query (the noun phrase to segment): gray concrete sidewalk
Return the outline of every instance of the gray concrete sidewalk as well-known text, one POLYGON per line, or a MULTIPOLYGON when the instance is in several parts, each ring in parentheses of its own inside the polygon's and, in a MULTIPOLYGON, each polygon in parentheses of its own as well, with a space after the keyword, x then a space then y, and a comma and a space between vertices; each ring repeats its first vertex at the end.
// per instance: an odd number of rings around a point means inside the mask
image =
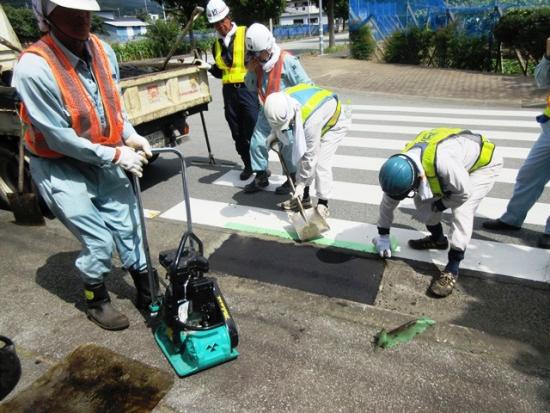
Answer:
MULTIPOLYGON (((463 277, 458 290, 448 300, 432 300, 425 292, 434 270, 428 266, 415 268, 396 260, 388 262, 375 307, 313 294, 215 272, 240 331, 240 356, 237 360, 184 379, 179 379, 155 411, 162 412, 230 412, 287 411, 291 412, 438 411, 494 411, 541 412, 550 410, 550 313, 550 292, 542 289, 463 277), (390 350, 374 351, 371 340, 381 328, 392 329, 422 313, 437 320, 436 326, 411 342, 390 350)), ((131 327, 123 332, 105 332, 89 322, 84 315, 81 286, 73 264, 80 246, 58 221, 49 221, 46 228, 21 227, 13 224, 11 213, 0 211, 0 248, 2 291, 0 295, 0 332, 14 340, 23 359, 23 379, 13 395, 82 343, 93 342, 150 365, 171 371, 139 314, 131 302, 134 293, 129 275, 115 269, 108 282, 113 302, 130 317, 131 327)), ((155 262, 159 251, 176 247, 182 226, 158 219, 148 220, 150 244, 155 262)), ((230 233, 199 226, 197 233, 204 243, 207 255, 222 248, 230 233)), ((365 260, 365 274, 370 270, 365 260)))
POLYGON ((543 105, 548 91, 536 89, 533 76, 513 75, 514 76, 449 69, 440 69, 409 65, 378 63, 367 61, 362 61, 330 55, 322 56, 302 55, 301 60, 306 70, 315 82, 322 86, 374 93, 392 94, 436 98, 445 98, 469 101, 478 101, 482 103, 500 104, 504 106, 522 106, 543 105))

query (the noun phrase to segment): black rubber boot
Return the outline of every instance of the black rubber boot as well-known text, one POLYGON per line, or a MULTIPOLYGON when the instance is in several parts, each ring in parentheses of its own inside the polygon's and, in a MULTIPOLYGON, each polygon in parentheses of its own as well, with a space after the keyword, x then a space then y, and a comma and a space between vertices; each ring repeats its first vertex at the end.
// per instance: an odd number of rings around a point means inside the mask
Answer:
POLYGON ((253 172, 253 171, 245 166, 245 167, 241 172, 239 176, 240 180, 244 181, 249 179, 252 176, 253 172))
POLYGON ((490 230, 497 231, 517 231, 521 229, 521 227, 515 226, 504 222, 499 219, 493 219, 495 220, 490 220, 482 223, 483 228, 490 230))
POLYGON ((247 156, 240 156, 243 161, 244 166, 243 170, 240 174, 240 180, 247 180, 251 177, 253 173, 251 165, 250 157, 249 155, 247 156))
MULTIPOLYGON (((283 195, 290 194, 291 190, 291 185, 289 180, 287 179, 283 184, 275 189, 275 193, 281 195, 283 195)), ((293 184, 296 180, 296 174, 291 172, 290 176, 292 180, 293 184)))
MULTIPOLYGON (((152 297, 149 283, 148 274, 148 270, 141 271, 133 270, 129 270, 130 274, 132 278, 137 291, 136 300, 136 307, 140 310, 148 310, 149 306, 152 301, 152 297)), ((157 270, 153 268, 155 294, 156 292, 158 295, 159 285, 159 280, 157 270)))
POLYGON ((268 174, 266 171, 260 171, 256 173, 256 176, 252 182, 248 184, 244 187, 244 191, 247 193, 253 193, 257 192, 261 190, 269 185, 268 174))
POLYGON ((112 306, 110 298, 104 283, 98 284, 85 284, 84 290, 86 299, 87 308, 86 313, 89 319, 102 328, 108 330, 122 330, 128 328, 129 324, 129 321, 127 317, 112 306))

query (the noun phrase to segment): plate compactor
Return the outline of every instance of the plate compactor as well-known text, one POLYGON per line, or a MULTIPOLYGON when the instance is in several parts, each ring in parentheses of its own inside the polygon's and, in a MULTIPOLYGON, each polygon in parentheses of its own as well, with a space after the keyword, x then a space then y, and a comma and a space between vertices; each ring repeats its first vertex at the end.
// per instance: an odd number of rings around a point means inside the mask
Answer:
POLYGON ((156 275, 151 263, 150 254, 145 226, 144 211, 140 193, 139 179, 134 176, 134 184, 140 213, 143 242, 147 263, 152 300, 150 308, 152 320, 157 320, 153 329, 156 341, 177 374, 183 377, 234 359, 239 355, 236 349, 238 342, 238 331, 215 278, 203 276, 209 271, 209 262, 203 255, 203 245, 200 239, 193 233, 185 159, 178 150, 171 148, 153 149, 153 153, 172 153, 178 156, 181 162, 181 172, 186 213, 187 228, 179 243, 177 249, 161 252, 159 256, 159 263, 165 268, 168 284, 160 279, 165 288, 165 292, 163 296, 158 293, 156 275))

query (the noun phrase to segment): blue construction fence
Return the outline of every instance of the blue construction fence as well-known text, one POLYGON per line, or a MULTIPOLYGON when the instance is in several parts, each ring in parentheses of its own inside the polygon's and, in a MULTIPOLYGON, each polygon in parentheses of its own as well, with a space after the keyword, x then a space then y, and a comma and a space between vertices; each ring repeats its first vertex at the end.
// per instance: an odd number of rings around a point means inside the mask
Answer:
MULTIPOLYGON (((313 25, 304 24, 300 25, 289 25, 273 26, 273 34, 278 41, 291 39, 295 39, 319 35, 319 25, 313 25)), ((212 38, 212 39, 216 38, 216 32, 213 30, 209 30, 205 31, 194 31, 193 36, 198 40, 202 40, 212 38)), ((323 32, 328 34, 328 24, 323 24, 323 32)), ((189 39, 189 34, 186 38, 189 39)))
POLYGON ((370 24, 375 40, 383 40, 394 32, 412 27, 427 28, 434 30, 444 27, 453 22, 460 31, 470 36, 489 35, 495 25, 503 14, 510 9, 543 7, 550 5, 550 0, 411 0, 349 0, 349 25, 350 31, 356 31, 366 24, 370 24))

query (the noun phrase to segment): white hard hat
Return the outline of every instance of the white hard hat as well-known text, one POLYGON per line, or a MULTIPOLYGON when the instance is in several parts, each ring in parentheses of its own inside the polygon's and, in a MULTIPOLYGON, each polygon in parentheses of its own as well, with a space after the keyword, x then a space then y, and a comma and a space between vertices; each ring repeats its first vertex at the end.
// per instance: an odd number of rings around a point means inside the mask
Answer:
POLYGON ((247 29, 246 34, 246 46, 248 51, 259 52, 263 50, 267 50, 272 48, 275 42, 272 34, 267 27, 263 25, 258 23, 254 23, 247 29))
POLYGON ((62 7, 72 9, 90 11, 100 11, 100 6, 96 0, 48 0, 48 1, 62 7))
POLYGON ((209 23, 213 24, 224 19, 229 13, 229 8, 223 0, 210 0, 206 7, 206 15, 209 23))
POLYGON ((293 102, 287 94, 283 92, 276 92, 269 95, 266 99, 264 106, 264 112, 266 119, 276 134, 279 136, 281 131, 289 128, 289 124, 294 118, 295 112, 293 102))
POLYGON ((43 32, 49 32, 49 25, 47 21, 47 18, 52 11, 58 6, 72 9, 92 11, 100 11, 100 6, 96 0, 32 0, 32 8, 39 25, 39 29, 43 32))

